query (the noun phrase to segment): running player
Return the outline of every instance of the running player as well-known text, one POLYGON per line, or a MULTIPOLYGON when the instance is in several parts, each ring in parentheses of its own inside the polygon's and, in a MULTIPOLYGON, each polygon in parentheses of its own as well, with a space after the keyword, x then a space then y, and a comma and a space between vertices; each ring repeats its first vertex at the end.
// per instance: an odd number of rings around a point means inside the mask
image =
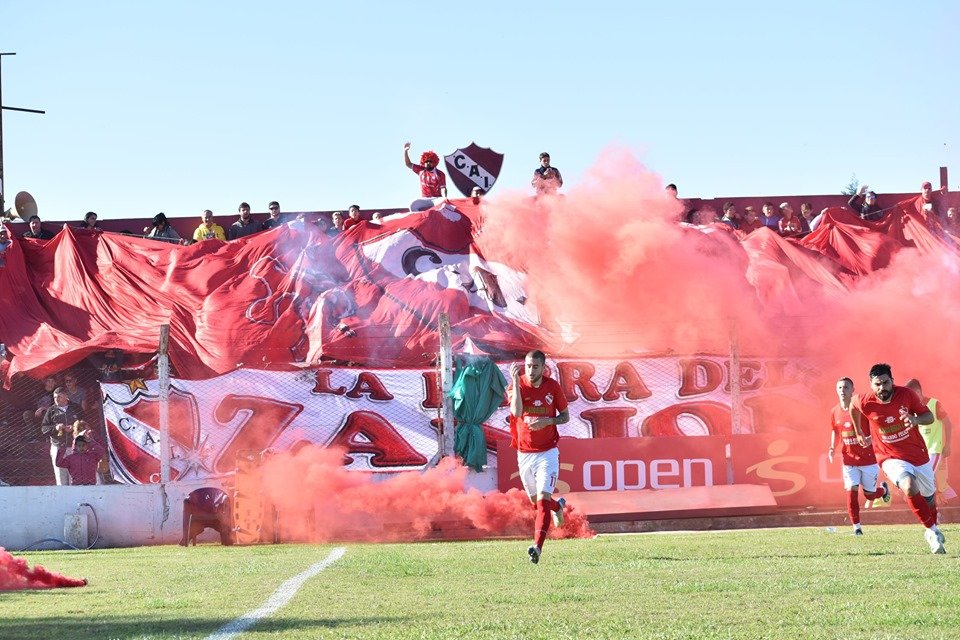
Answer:
POLYGON ((551 521, 558 527, 563 523, 564 498, 553 499, 554 488, 559 474, 558 425, 569 422, 568 404, 560 385, 553 379, 544 375, 545 353, 536 349, 526 355, 523 367, 525 373, 521 375, 518 362, 511 366, 511 385, 507 390, 510 407, 511 446, 518 450, 518 466, 523 486, 536 509, 534 544, 528 548, 529 559, 534 565, 538 563, 551 521))
POLYGON ((890 502, 890 492, 886 482, 881 483, 881 489, 877 491, 877 484, 879 469, 873 448, 870 444, 862 446, 858 443, 850 415, 850 409, 854 387, 852 380, 847 377, 838 379, 836 387, 839 403, 831 410, 831 419, 832 427, 828 455, 829 463, 833 462, 837 440, 841 443, 844 487, 847 493, 847 510, 854 529, 853 533, 858 536, 863 535, 860 519, 859 488, 862 487, 864 496, 871 500, 881 498, 885 502, 890 502))

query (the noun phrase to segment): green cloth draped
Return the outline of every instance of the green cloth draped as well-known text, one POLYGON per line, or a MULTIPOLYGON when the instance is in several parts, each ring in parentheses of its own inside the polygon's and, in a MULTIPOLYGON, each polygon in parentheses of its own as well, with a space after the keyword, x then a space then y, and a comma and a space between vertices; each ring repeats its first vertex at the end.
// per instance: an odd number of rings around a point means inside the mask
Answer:
POLYGON ((456 421, 454 451, 467 467, 480 472, 487 461, 486 440, 481 425, 493 414, 503 401, 507 384, 506 378, 495 364, 489 357, 461 354, 456 357, 454 371, 455 381, 449 396, 453 401, 453 410, 456 421))

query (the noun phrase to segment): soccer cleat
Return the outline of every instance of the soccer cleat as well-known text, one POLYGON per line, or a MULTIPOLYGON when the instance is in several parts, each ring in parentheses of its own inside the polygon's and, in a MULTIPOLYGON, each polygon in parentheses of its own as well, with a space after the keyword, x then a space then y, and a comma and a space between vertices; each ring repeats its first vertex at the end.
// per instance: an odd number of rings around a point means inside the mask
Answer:
POLYGON ((944 544, 945 542, 945 537, 941 530, 938 527, 934 529, 935 534, 940 544, 944 544))
POLYGON ((924 534, 930 548, 932 554, 945 554, 945 549, 936 531, 930 529, 926 529, 924 534))
POLYGON ((854 536, 862 536, 863 532, 861 528, 859 527, 855 527, 853 533, 854 536))
POLYGON ((554 527, 559 528, 563 526, 564 520, 564 508, 566 503, 565 499, 561 497, 555 501, 559 504, 559 509, 551 512, 552 520, 554 527))
POLYGON ((529 558, 531 563, 538 564, 540 558, 541 552, 536 546, 529 546, 528 551, 529 558))
POLYGON ((883 481, 881 484, 884 490, 884 494, 881 498, 883 503, 890 503, 892 498, 890 490, 887 482, 883 481))

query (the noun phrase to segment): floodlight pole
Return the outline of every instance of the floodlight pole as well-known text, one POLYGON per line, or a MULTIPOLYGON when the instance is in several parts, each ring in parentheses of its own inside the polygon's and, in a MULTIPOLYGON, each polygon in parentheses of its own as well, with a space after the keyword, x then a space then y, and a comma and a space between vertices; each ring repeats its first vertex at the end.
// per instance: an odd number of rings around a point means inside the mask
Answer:
MULTIPOLYGON (((2 114, 3 110, 7 110, 34 113, 45 114, 45 111, 40 110, 2 106, 2 65, 0 65, 0 216, 5 210, 5 190, 3 160, 3 127, 2 114)), ((2 62, 2 56, 12 56, 17 54, 13 52, 0 52, 0 62, 2 62)))

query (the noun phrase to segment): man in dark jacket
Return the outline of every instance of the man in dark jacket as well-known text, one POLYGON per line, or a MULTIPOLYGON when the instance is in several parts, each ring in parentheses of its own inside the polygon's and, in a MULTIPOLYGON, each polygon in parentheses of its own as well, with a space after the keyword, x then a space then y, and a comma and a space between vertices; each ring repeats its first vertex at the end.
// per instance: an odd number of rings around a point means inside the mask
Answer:
POLYGON ((875 192, 868 190, 868 185, 862 185, 857 193, 852 196, 848 201, 848 206, 856 212, 857 212, 861 219, 873 221, 880 219, 883 215, 883 211, 879 205, 877 205, 875 192))

